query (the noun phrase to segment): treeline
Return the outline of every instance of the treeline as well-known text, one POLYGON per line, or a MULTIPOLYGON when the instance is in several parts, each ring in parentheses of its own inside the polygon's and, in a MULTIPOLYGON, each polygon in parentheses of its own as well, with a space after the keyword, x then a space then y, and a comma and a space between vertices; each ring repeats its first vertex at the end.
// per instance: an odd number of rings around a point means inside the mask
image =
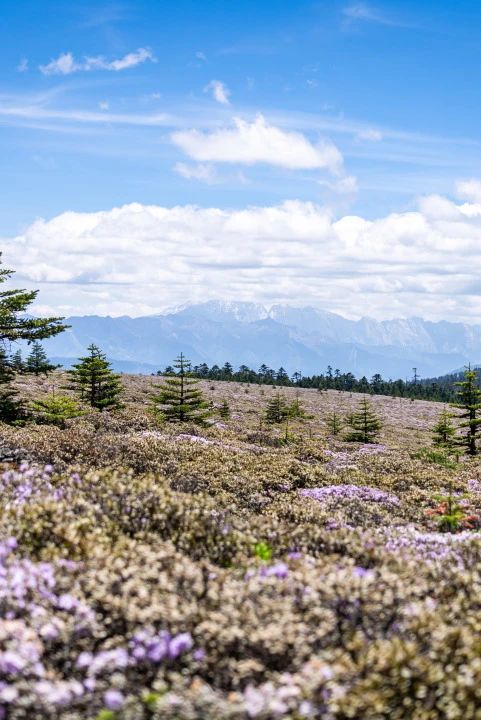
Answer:
MULTIPOLYGON (((463 377, 463 372, 429 379, 421 379, 416 376, 411 380, 386 380, 379 374, 375 374, 369 379, 365 376, 357 378, 350 372, 342 373, 328 365, 325 373, 304 377, 299 371, 290 376, 283 367, 275 371, 263 363, 257 371, 242 364, 237 370, 227 361, 223 366, 215 365, 210 367, 205 363, 189 366, 189 375, 194 378, 221 381, 232 381, 281 387, 292 387, 311 388, 321 390, 334 390, 379 395, 446 402, 452 402, 456 396, 456 385, 463 377)), ((158 371, 157 375, 172 375, 176 372, 172 366, 168 366, 162 371, 158 371)))

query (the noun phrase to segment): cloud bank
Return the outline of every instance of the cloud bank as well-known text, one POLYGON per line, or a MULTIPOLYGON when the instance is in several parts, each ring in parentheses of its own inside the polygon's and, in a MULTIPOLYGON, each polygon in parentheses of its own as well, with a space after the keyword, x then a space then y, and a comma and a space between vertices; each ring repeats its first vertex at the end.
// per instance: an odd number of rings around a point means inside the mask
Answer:
POLYGON ((445 197, 434 195, 421 199, 417 211, 391 214, 373 221, 355 215, 335 220, 327 209, 309 202, 288 201, 276 206, 226 210, 185 205, 171 208, 133 204, 98 213, 64 213, 48 221, 38 219, 19 236, 3 241, 4 262, 17 270, 16 282, 23 286, 42 288, 36 312, 120 314, 137 315, 156 312, 173 305, 215 298, 316 305, 351 316, 370 315, 378 318, 418 315, 433 319, 479 321, 481 310, 481 203, 458 204, 445 197))

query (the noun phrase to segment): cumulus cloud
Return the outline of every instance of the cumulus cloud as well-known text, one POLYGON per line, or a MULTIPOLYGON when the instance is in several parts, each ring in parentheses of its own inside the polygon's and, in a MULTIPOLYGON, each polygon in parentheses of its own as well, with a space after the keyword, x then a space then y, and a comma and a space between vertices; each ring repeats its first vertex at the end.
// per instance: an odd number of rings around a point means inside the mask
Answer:
POLYGON ((456 193, 459 198, 467 200, 476 203, 481 203, 481 181, 474 179, 467 180, 461 180, 456 183, 456 193))
POLYGON ((204 88, 204 92, 211 92, 211 93, 215 100, 221 104, 229 104, 229 100, 230 92, 224 83, 217 80, 213 80, 204 88))
POLYGON ((97 70, 118 71, 127 69, 143 63, 149 60, 156 61, 151 51, 145 48, 140 48, 137 50, 127 54, 123 57, 112 61, 107 61, 103 56, 85 57, 83 61, 77 61, 71 52, 61 54, 58 58, 51 60, 48 64, 38 66, 43 75, 68 75, 76 72, 97 70))
POLYGON ((28 70, 29 64, 28 59, 24 57, 25 58, 22 58, 17 66, 17 71, 21 73, 27 72, 28 70))
POLYGON ((332 172, 339 173, 342 166, 342 155, 335 145, 325 140, 314 145, 301 133, 283 130, 268 123, 262 115, 258 115, 253 122, 234 117, 234 127, 219 129, 209 132, 203 132, 196 130, 179 131, 172 134, 171 139, 185 154, 199 162, 223 162, 250 165, 261 163, 293 169, 313 169, 326 168, 332 172))
POLYGON ((279 205, 231 210, 190 206, 164 207, 133 204, 98 213, 67 212, 48 221, 38 219, 19 236, 2 241, 5 263, 17 269, 16 281, 22 286, 41 288, 39 311, 68 313, 137 314, 153 313, 180 303, 215 298, 311 304, 348 314, 370 315, 380 317, 420 315, 434 319, 450 318, 479 321, 481 302, 479 278, 481 274, 481 203, 459 205, 444 197, 434 195, 423 199, 415 211, 390 214, 372 221, 356 215, 334 219, 328 209, 309 202, 287 201, 279 205))

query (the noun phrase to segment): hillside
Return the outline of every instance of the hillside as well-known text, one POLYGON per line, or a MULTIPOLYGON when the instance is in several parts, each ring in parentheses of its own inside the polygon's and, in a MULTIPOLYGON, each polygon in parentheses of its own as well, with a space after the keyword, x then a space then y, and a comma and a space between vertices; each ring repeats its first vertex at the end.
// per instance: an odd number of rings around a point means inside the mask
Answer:
MULTIPOLYGON (((3 602, 10 619, 2 624, 0 662, 8 663, 8 694, 0 688, 0 707, 11 707, 13 718, 69 720, 168 720, 268 720, 300 718, 346 719, 376 717, 382 720, 437 720, 449 705, 451 717, 472 717, 481 700, 477 623, 481 560, 481 467, 477 458, 451 458, 432 451, 430 430, 443 407, 439 404, 377 396, 369 399, 384 424, 375 443, 364 445, 330 435, 325 421, 333 410, 344 416, 357 406, 359 396, 331 391, 284 389, 288 402, 298 401, 308 417, 268 426, 263 419, 266 404, 276 389, 232 383, 200 383, 214 411, 207 427, 156 422, 149 410, 149 394, 163 379, 123 376, 125 408, 109 413, 90 412, 59 429, 48 425, 0 426, 3 466, 0 521, 3 540, 0 550, 3 602), (442 532, 439 496, 451 492, 460 512, 455 533, 442 532), (220 418, 220 404, 227 399, 232 417, 220 418)), ((45 379, 19 378, 17 385, 23 397, 33 399, 65 384, 61 372, 45 379)))
POLYGON ((88 316, 67 318, 72 329, 45 343, 51 358, 67 366, 92 342, 102 347, 119 371, 151 373, 168 365, 180 349, 195 363, 222 364, 227 361, 236 365, 245 364, 256 369, 263 363, 275 369, 283 366, 291 373, 299 370, 305 375, 322 373, 328 365, 359 376, 380 373, 386 378, 411 377, 413 366, 423 378, 443 375, 481 357, 481 326, 444 322, 435 323, 416 318, 405 320, 378 321, 367 318, 355 321, 309 307, 297 308, 277 304, 269 309, 255 303, 226 303, 212 301, 197 305, 191 305, 165 314, 137 318, 88 316))

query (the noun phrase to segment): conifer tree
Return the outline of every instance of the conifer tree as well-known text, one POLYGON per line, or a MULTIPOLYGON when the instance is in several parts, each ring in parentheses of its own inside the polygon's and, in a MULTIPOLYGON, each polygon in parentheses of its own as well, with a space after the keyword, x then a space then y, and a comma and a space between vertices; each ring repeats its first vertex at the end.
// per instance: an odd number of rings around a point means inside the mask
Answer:
MULTIPOLYGON (((44 339, 55 335, 65 330, 67 326, 62 323, 63 318, 33 318, 25 315, 27 309, 36 298, 38 291, 29 291, 22 289, 0 290, 0 343, 4 346, 6 342, 14 342, 20 340, 30 341, 44 339)), ((0 284, 9 280, 14 271, 4 268, 0 268, 0 284)))
POLYGON ((14 373, 19 374, 25 372, 25 364, 22 357, 22 353, 19 348, 11 357, 11 366, 14 373))
POLYGON ((123 390, 119 375, 114 373, 104 353, 96 345, 92 344, 88 348, 88 355, 79 359, 78 363, 74 365, 72 369, 67 371, 70 381, 68 387, 76 392, 82 401, 99 410, 121 408, 120 397, 123 390))
POLYGON ((222 402, 219 412, 220 417, 224 419, 229 419, 231 414, 230 407, 226 399, 225 398, 222 402))
POLYGON ((343 422, 341 417, 335 410, 327 416, 325 421, 328 428, 330 432, 333 436, 338 436, 343 428, 343 422))
POLYGON ((189 376, 188 370, 191 362, 181 353, 175 361, 174 366, 177 371, 174 375, 167 377, 157 393, 151 397, 154 413, 163 416, 168 422, 192 422, 203 424, 206 418, 211 414, 202 392, 197 386, 199 381, 189 376))
POLYGON ((452 414, 445 408, 441 413, 436 424, 433 428, 433 444, 450 449, 453 445, 455 441, 456 428, 452 422, 452 414))
POLYGON ((466 453, 473 456, 478 452, 477 446, 478 428, 481 422, 481 390, 478 384, 477 372, 468 365, 464 373, 464 380, 454 383, 458 387, 457 394, 457 398, 453 405, 462 411, 459 416, 461 420, 460 424, 460 428, 465 429, 465 433, 460 436, 457 440, 457 444, 464 446, 466 453))
POLYGON ((37 376, 41 374, 47 375, 59 366, 54 365, 49 362, 47 355, 43 347, 39 341, 34 341, 32 345, 31 351, 26 360, 25 366, 28 373, 31 373, 37 376))
POLYGON ((358 405, 357 410, 349 414, 347 420, 347 424, 353 429, 347 434, 347 439, 351 441, 358 442, 369 443, 374 442, 382 425, 381 421, 371 407, 367 399, 363 398, 358 405))
POLYGON ((66 395, 59 395, 53 393, 32 401, 30 406, 34 419, 39 423, 51 424, 64 429, 67 419, 75 418, 84 414, 76 400, 66 395))
POLYGON ((268 402, 266 406, 265 415, 266 422, 271 424, 280 423, 289 415, 289 409, 282 395, 278 391, 268 402))
POLYGON ((11 384, 15 376, 15 372, 3 349, 0 348, 0 421, 7 423, 12 423, 23 419, 25 412, 22 404, 18 398, 18 391, 13 388, 11 384))

